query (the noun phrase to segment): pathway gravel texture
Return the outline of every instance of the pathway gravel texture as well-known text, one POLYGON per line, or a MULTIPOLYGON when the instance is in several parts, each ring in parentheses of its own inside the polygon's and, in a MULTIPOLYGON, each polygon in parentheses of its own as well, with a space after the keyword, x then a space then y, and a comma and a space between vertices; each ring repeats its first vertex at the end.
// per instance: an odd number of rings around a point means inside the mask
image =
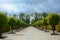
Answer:
POLYGON ((47 33, 36 28, 32 27, 27 27, 29 28, 26 28, 20 31, 15 33, 16 34, 4 34, 8 37, 4 39, 0 39, 1 40, 60 40, 60 35, 50 35, 50 33, 48 31, 47 33))

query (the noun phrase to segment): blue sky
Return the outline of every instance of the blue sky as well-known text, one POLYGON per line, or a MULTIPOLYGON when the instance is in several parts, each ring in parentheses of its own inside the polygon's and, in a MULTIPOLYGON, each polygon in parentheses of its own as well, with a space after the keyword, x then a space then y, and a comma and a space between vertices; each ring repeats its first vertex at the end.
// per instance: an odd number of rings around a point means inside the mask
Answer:
POLYGON ((60 12, 60 0, 0 0, 0 10, 6 12, 13 14, 16 13, 14 14, 19 14, 21 12, 27 13, 38 12, 60 12))

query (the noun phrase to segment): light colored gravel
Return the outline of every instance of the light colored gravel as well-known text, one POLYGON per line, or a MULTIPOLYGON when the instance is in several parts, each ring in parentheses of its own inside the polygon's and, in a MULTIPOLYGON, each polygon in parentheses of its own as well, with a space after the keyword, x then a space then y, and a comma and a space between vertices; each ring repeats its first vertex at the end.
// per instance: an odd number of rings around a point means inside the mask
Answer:
MULTIPOLYGON (((50 33, 47 32, 47 33, 43 31, 40 31, 39 29, 33 27, 29 27, 22 30, 20 32, 16 32, 16 34, 6 34, 6 36, 8 36, 7 38, 3 39, 2 40, 60 40, 60 35, 50 35, 50 33)), ((1 39, 0 40, 1 40, 1 39)))

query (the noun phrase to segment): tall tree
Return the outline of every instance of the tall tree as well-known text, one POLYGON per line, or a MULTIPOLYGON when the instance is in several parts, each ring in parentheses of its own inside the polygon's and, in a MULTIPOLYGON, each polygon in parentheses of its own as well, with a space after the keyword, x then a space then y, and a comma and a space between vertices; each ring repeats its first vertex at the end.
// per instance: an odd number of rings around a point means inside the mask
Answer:
POLYGON ((29 24, 30 24, 30 15, 26 15, 26 23, 29 24))
POLYGON ((26 18, 24 13, 20 13, 19 15, 19 19, 25 22, 25 20, 26 18))
POLYGON ((42 18, 42 14, 41 13, 33 12, 35 13, 31 14, 31 18, 32 16, 33 18, 31 22, 34 23, 37 21, 41 20, 42 18))
POLYGON ((12 16, 9 20, 8 24, 11 28, 12 30, 12 34, 14 29, 15 27, 16 29, 15 25, 16 27, 16 22, 17 22, 15 18, 13 17, 12 16))
POLYGON ((42 14, 40 13, 38 13, 38 20, 41 20, 42 18, 42 14))
POLYGON ((55 31, 56 27, 55 29, 56 26, 59 22, 59 16, 57 14, 53 13, 47 16, 48 22, 51 26, 52 24, 53 35, 55 35, 55 31))
POLYGON ((18 18, 16 24, 17 28, 16 26, 17 32, 19 28, 20 30, 21 22, 18 18))
POLYGON ((42 16, 44 18, 48 16, 48 13, 44 12, 43 11, 42 16))
POLYGON ((38 14, 39 13, 35 12, 35 21, 38 21, 38 14))
POLYGON ((2 28, 7 25, 8 21, 8 17, 7 16, 4 12, 0 12, 0 38, 2 38, 2 28))
POLYGON ((43 20, 42 18, 42 23, 45 27, 47 33, 47 29, 48 23, 46 18, 44 18, 43 20))
POLYGON ((17 18, 17 15, 15 14, 12 15, 14 16, 12 17, 17 18))

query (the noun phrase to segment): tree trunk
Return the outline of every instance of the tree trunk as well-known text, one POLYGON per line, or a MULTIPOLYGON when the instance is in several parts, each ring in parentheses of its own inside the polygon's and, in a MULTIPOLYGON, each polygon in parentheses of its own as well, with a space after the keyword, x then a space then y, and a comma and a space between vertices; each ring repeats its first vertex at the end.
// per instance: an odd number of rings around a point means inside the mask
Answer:
POLYGON ((13 27, 12 29, 12 34, 13 32, 13 27))
POLYGON ((2 33, 0 33, 0 38, 2 38, 2 33))
POLYGON ((40 24, 39 26, 40 31, 41 29, 40 24))
POLYGON ((47 25, 46 27, 46 33, 47 31, 47 25))
POLYGON ((42 32, 43 30, 43 25, 42 27, 42 32))
POLYGON ((2 27, 0 27, 0 38, 2 38, 2 27))
POLYGON ((17 30, 18 32, 18 29, 17 30))
POLYGON ((12 32, 10 33, 13 33, 13 25, 11 28, 12 32))
POLYGON ((55 26, 52 26, 53 34, 54 36, 55 34, 55 26))

